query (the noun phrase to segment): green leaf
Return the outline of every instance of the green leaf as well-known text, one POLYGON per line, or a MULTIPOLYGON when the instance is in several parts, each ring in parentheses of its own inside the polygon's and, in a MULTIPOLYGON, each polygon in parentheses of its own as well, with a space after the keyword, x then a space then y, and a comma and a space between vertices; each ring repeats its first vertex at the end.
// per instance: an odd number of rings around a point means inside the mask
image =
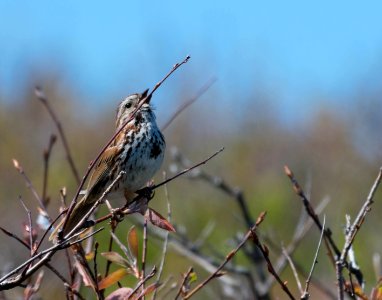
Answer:
POLYGON ((126 267, 131 268, 131 266, 129 262, 118 253, 113 251, 111 252, 104 252, 100 254, 108 260, 119 265, 126 267))

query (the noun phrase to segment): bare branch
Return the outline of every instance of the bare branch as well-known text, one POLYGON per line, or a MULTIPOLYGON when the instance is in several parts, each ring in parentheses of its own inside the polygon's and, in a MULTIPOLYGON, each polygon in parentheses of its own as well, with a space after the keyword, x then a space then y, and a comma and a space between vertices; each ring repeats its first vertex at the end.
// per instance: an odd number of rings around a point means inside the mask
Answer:
POLYGON ((303 294, 303 292, 302 285, 300 280, 294 263, 289 254, 285 248, 286 247, 282 247, 282 252, 284 256, 285 256, 289 263, 296 281, 298 288, 301 294, 303 294))
MULTIPOLYGON (((160 283, 160 279, 162 274, 166 256, 169 237, 169 232, 165 230, 165 236, 163 245, 162 256, 156 280, 157 285, 158 284, 160 283)), ((171 224, 171 207, 170 203, 168 190, 167 185, 164 185, 165 199, 166 197, 167 207, 167 219, 171 224)), ((155 300, 158 290, 159 289, 155 289, 152 296, 151 300, 155 300)), ((166 180, 166 172, 163 172, 163 179, 166 180)))
POLYGON ((185 285, 188 279, 193 271, 193 267, 190 267, 187 272, 183 275, 183 279, 181 283, 177 293, 174 299, 175 300, 179 299, 178 298, 182 293, 183 288, 185 285))
POLYGON ((39 87, 35 87, 35 94, 37 97, 47 110, 57 128, 65 150, 66 156, 73 174, 78 184, 80 180, 79 174, 73 160, 67 140, 60 121, 58 120, 57 116, 50 105, 49 101, 48 101, 46 96, 42 89, 39 87))
POLYGON ((44 204, 47 204, 47 194, 46 196, 47 191, 48 181, 48 177, 49 161, 51 153, 53 146, 55 143, 57 138, 56 137, 53 133, 50 137, 48 147, 44 150, 43 154, 44 162, 43 182, 42 195, 42 200, 44 204))
POLYGON ((181 105, 169 119, 162 127, 161 129, 162 131, 166 130, 169 125, 176 119, 176 117, 189 107, 191 105, 197 101, 217 80, 216 76, 207 81, 193 97, 189 99, 181 105))
POLYGON ((153 186, 152 189, 153 190, 165 184, 170 182, 180 176, 191 171, 192 170, 200 166, 205 164, 210 160, 216 156, 224 150, 224 147, 223 147, 217 151, 206 159, 199 163, 189 168, 185 169, 182 171, 173 176, 168 179, 165 180, 158 184, 153 186))
POLYGON ((253 227, 251 227, 240 244, 233 250, 229 253, 228 254, 222 264, 218 267, 214 273, 213 273, 207 278, 192 290, 186 295, 185 295, 184 299, 188 299, 190 298, 201 289, 205 286, 213 279, 218 277, 222 275, 221 271, 225 266, 236 254, 245 244, 248 240, 248 239, 252 238, 256 239, 257 235, 256 235, 255 231, 258 225, 264 220, 265 214, 266 213, 261 213, 257 221, 253 227))
MULTIPOLYGON (((338 288, 338 299, 344 299, 344 280, 342 275, 342 271, 343 267, 347 267, 347 257, 355 238, 365 219, 366 215, 370 209, 374 201, 373 199, 376 191, 381 182, 382 178, 382 166, 365 202, 361 208, 357 216, 352 225, 348 231, 345 238, 345 244, 337 262, 336 263, 336 269, 338 288)), ((349 271, 355 275, 360 285, 363 284, 363 276, 360 270, 358 269, 353 270, 352 268, 349 268, 349 271)))
POLYGON ((38 202, 39 206, 40 206, 41 210, 43 210, 47 218, 51 221, 48 214, 43 200, 39 195, 28 176, 26 174, 23 168, 20 164, 16 159, 13 159, 13 165, 22 176, 24 179, 28 189, 30 189, 32 193, 38 202))
MULTIPOLYGON (((141 271, 141 279, 142 281, 145 277, 146 261, 147 257, 147 253, 148 241, 147 233, 148 227, 147 229, 148 224, 148 220, 145 218, 144 217, 143 232, 143 247, 142 252, 141 271)), ((142 282, 142 291, 144 291, 145 286, 145 282, 142 282)), ((143 295, 143 300, 144 300, 144 296, 143 295)))
POLYGON ((132 299, 134 294, 140 289, 142 285, 155 275, 156 271, 156 267, 154 266, 151 271, 146 277, 141 280, 140 281, 137 285, 129 295, 127 299, 132 299))
POLYGON ((324 214, 323 223, 323 228, 322 228, 320 237, 319 241, 314 258, 310 272, 308 278, 307 278, 305 287, 304 292, 301 297, 302 300, 308 300, 310 296, 308 292, 310 283, 315 266, 317 264, 317 260, 318 254, 320 248, 324 233, 325 229, 325 216, 324 214))

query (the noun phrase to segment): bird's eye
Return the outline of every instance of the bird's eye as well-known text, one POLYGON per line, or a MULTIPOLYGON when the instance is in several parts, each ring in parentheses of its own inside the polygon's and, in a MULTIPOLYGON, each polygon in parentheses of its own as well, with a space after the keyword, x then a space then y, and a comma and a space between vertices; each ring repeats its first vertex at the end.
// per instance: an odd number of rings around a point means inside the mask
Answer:
POLYGON ((132 104, 133 103, 129 102, 127 103, 123 106, 127 109, 131 108, 132 104))

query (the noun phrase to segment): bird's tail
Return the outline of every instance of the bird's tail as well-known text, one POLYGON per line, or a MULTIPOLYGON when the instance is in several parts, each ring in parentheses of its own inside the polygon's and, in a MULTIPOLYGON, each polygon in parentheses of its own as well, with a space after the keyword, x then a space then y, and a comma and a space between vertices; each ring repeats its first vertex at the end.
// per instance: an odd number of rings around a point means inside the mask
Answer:
MULTIPOLYGON (((85 215, 91 208, 94 204, 94 203, 87 201, 86 200, 86 196, 85 196, 78 202, 72 211, 67 222, 65 226, 65 228, 63 228, 63 236, 64 236, 71 232, 76 225, 80 222, 85 215)), ((62 228, 64 224, 65 218, 65 216, 60 222, 54 229, 49 238, 49 240, 52 240, 56 242, 58 238, 58 233, 62 228)))

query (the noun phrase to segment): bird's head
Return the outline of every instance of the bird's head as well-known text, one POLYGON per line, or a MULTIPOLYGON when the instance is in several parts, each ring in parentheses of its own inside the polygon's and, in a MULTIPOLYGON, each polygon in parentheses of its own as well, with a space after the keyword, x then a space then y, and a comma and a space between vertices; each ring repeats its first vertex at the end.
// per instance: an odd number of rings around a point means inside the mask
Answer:
POLYGON ((141 93, 132 94, 126 97, 119 105, 117 109, 116 125, 117 127, 118 128, 128 120, 137 108, 141 102, 141 100, 146 99, 140 109, 142 111, 150 111, 151 109, 150 104, 151 96, 147 97, 148 93, 148 89, 141 93))

